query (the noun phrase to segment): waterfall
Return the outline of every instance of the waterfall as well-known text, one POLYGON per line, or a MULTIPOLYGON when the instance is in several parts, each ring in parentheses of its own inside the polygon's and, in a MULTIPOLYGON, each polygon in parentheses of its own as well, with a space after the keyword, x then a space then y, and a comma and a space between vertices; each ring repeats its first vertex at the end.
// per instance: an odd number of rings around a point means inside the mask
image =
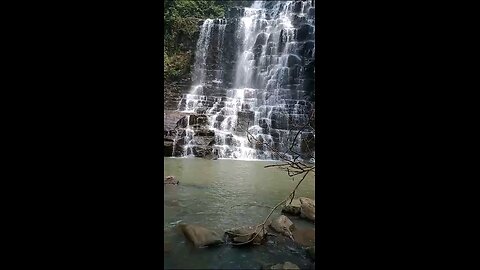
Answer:
POLYGON ((270 150, 262 144, 247 141, 246 130, 260 142, 264 142, 284 152, 296 137, 296 146, 292 149, 306 157, 314 157, 312 140, 314 133, 308 129, 296 136, 298 130, 306 125, 314 103, 306 95, 308 91, 315 91, 307 86, 313 81, 310 69, 314 60, 315 10, 313 1, 297 1, 255 1, 251 7, 233 10, 238 11, 236 16, 225 19, 206 19, 201 27, 195 54, 195 61, 192 72, 192 86, 189 94, 184 95, 179 103, 178 110, 188 114, 184 134, 183 156, 194 155, 200 151, 212 151, 221 158, 248 159, 275 159, 270 150))

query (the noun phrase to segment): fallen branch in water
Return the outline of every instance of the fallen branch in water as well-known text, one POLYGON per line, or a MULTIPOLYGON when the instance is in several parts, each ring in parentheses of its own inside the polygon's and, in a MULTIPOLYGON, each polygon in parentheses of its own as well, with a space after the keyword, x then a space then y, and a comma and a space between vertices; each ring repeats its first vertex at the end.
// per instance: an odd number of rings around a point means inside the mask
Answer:
POLYGON ((250 204, 240 204, 231 206, 231 208, 233 208, 239 206, 255 206, 268 208, 272 208, 272 207, 265 205, 258 204, 252 203, 248 203, 250 204))

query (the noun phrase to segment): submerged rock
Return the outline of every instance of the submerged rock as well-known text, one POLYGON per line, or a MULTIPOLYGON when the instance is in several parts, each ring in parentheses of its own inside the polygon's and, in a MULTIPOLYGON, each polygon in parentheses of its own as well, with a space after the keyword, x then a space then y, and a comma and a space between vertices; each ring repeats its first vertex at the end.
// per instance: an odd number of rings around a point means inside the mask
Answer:
POLYGON ((175 185, 179 184, 179 181, 177 180, 176 179, 174 176, 167 176, 164 181, 164 184, 171 184, 175 185))
POLYGON ((294 199, 290 204, 290 200, 287 201, 285 206, 283 207, 282 212, 293 215, 300 215, 301 209, 301 204, 299 199, 294 199))
POLYGON ((172 248, 172 246, 170 242, 164 242, 164 253, 166 253, 171 252, 172 248))
POLYGON ((265 236, 266 230, 263 229, 262 226, 246 226, 242 227, 229 230, 226 233, 232 240, 235 243, 245 243, 249 241, 254 237, 255 237, 250 243, 252 243, 258 245, 263 243, 265 236))
POLYGON ((313 221, 315 221, 315 201, 311 199, 303 197, 299 198, 301 205, 301 217, 303 217, 313 221))
POLYGON ((284 235, 292 239, 293 240, 292 230, 294 229, 294 225, 292 221, 287 217, 283 215, 281 215, 281 216, 271 222, 270 226, 271 228, 275 230, 275 231, 284 235))
POLYGON ((288 269, 296 270, 297 269, 299 270, 300 268, 296 265, 292 263, 287 261, 288 262, 282 263, 284 264, 279 264, 263 266, 262 269, 273 269, 277 270, 288 269))
POLYGON ((307 247, 316 245, 315 244, 315 229, 311 228, 297 228, 292 232, 294 240, 297 244, 307 247))
POLYGON ((220 235, 213 231, 205 228, 198 225, 194 225, 180 224, 179 227, 186 238, 193 243, 196 247, 207 246, 222 244, 223 241, 220 235))
POLYGON ((313 247, 308 247, 306 250, 309 257, 313 260, 315 260, 315 246, 311 246, 313 247))

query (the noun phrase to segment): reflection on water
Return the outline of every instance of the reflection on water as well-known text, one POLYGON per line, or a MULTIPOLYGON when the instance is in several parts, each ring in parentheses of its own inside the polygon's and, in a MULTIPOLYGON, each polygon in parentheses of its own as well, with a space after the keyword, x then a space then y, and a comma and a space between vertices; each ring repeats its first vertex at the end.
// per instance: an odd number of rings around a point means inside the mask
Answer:
MULTIPOLYGON (((242 248, 225 245, 217 247, 201 248, 194 248, 174 227, 179 223, 187 223, 198 224, 221 233, 228 229, 240 226, 257 224, 263 221, 275 204, 286 198, 301 178, 290 179, 285 172, 275 168, 266 168, 262 167, 273 162, 255 161, 221 160, 208 160, 193 158, 164 158, 164 176, 173 175, 181 182, 178 186, 164 185, 164 230, 165 238, 164 269, 180 268, 199 269, 259 269, 263 263, 282 263, 288 260, 302 268, 309 268, 312 262, 307 258, 304 249, 290 240, 286 240, 281 237, 270 237, 266 245, 242 248)), ((296 192, 297 197, 302 196, 315 199, 313 175, 309 175, 296 192)), ((298 218, 291 218, 297 228, 314 228, 313 224, 298 218)), ((271 216, 276 218, 280 213, 280 208, 271 216)))

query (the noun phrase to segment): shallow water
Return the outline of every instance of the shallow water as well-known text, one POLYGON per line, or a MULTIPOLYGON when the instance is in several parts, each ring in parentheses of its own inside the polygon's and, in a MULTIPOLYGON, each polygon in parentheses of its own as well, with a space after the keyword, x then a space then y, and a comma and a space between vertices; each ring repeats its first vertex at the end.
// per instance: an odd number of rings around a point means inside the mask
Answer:
MULTIPOLYGON (((304 248, 292 241, 281 236, 269 237, 267 243, 261 246, 241 247, 233 247, 229 245, 222 245, 217 247, 195 248, 174 227, 180 223, 197 224, 216 231, 222 234, 225 230, 240 226, 257 224, 263 221, 270 211, 270 207, 285 199, 301 178, 297 178, 293 181, 285 172, 275 168, 263 168, 274 161, 209 160, 194 158, 164 158, 164 176, 173 175, 181 182, 178 186, 164 185, 164 232, 165 238, 164 269, 260 269, 262 264, 281 263, 288 261, 298 265, 302 269, 309 268, 313 262, 307 258, 304 248)), ((315 199, 313 175, 309 175, 298 189, 295 195, 315 199)), ((297 228, 314 228, 314 224, 298 218, 290 217, 297 228)), ((271 217, 278 217, 281 213, 279 207, 271 217)))

